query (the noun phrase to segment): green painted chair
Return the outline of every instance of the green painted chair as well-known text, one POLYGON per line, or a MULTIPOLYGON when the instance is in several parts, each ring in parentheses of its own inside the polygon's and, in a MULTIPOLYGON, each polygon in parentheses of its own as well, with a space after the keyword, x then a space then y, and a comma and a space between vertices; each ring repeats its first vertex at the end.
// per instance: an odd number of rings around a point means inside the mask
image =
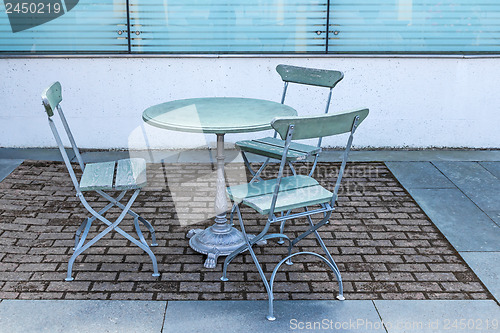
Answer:
POLYGON ((139 247, 149 255, 153 265, 153 276, 159 276, 156 257, 148 245, 140 229, 139 221, 151 232, 152 242, 151 246, 157 246, 154 228, 149 222, 130 209, 143 187, 147 185, 146 172, 146 164, 145 160, 137 158, 98 163, 84 163, 64 115, 60 104, 62 100, 62 92, 60 82, 55 82, 42 93, 42 100, 48 120, 50 126, 76 191, 76 195, 91 215, 85 219, 76 231, 74 252, 69 261, 66 281, 73 281, 72 270, 76 258, 86 250, 110 232, 114 230, 139 247), (76 176, 67 153, 65 149, 53 118, 56 110, 76 156, 80 168, 83 173, 79 182, 76 176), (94 192, 111 202, 99 211, 94 210, 85 198, 84 193, 94 192), (127 214, 131 215, 134 219, 134 226, 138 236, 138 240, 122 230, 119 225, 127 214), (92 224, 95 220, 99 220, 108 227, 92 239, 85 243, 92 224), (119 208, 123 211, 113 223, 102 215, 114 206, 119 208), (120 202, 129 190, 133 192, 129 200, 125 205, 120 202), (114 197, 103 191, 119 191, 118 195, 114 197))
POLYGON ((301 254, 313 255, 323 261, 334 273, 337 279, 339 287, 338 300, 344 300, 343 287, 340 272, 319 234, 318 229, 327 223, 335 207, 342 178, 352 143, 354 133, 359 125, 368 115, 368 108, 354 111, 321 116, 277 118, 270 123, 284 141, 283 153, 277 178, 228 187, 226 191, 228 196, 235 203, 235 208, 246 243, 227 257, 224 263, 222 281, 227 281, 227 267, 238 254, 248 250, 257 268, 266 289, 269 299, 269 313, 267 317, 270 321, 275 319, 273 309, 273 290, 274 280, 278 270, 283 263, 292 264, 291 258, 301 254), (289 154, 295 154, 291 150, 292 140, 308 139, 342 134, 350 133, 343 156, 341 166, 332 192, 322 186, 312 176, 298 175, 283 177, 284 168, 288 160, 289 154), (252 248, 255 244, 273 238, 284 239, 288 240, 288 253, 274 268, 269 281, 266 277, 252 248), (262 215, 267 215, 267 221, 261 233, 254 237, 250 237, 246 232, 240 209, 241 205, 248 206, 262 215), (284 222, 296 218, 307 218, 309 229, 294 239, 290 239, 281 229, 279 233, 268 233, 271 224, 284 222), (325 255, 312 252, 297 252, 292 254, 293 247, 304 238, 313 233, 325 255), (314 223, 311 216, 316 214, 322 215, 320 222, 314 223), (275 215, 283 212, 287 214, 275 215))
MULTIPOLYGON (((281 103, 284 103, 289 83, 329 88, 329 92, 324 113, 327 114, 329 110, 333 89, 344 77, 343 73, 339 71, 308 68, 280 64, 275 68, 284 82, 284 85, 281 103)), ((269 137, 258 139, 240 141, 236 142, 236 147, 241 151, 244 162, 251 174, 254 180, 262 180, 260 175, 271 159, 281 159, 284 147, 284 140, 277 139, 276 132, 273 137, 269 137), (248 153, 268 157, 258 170, 253 170, 246 155, 248 153)), ((309 159, 310 157, 314 157, 314 162, 309 174, 312 175, 316 166, 321 147, 322 138, 320 136, 316 145, 309 145, 297 143, 292 143, 289 148, 287 159, 287 163, 295 175, 296 173, 292 163, 309 159)))

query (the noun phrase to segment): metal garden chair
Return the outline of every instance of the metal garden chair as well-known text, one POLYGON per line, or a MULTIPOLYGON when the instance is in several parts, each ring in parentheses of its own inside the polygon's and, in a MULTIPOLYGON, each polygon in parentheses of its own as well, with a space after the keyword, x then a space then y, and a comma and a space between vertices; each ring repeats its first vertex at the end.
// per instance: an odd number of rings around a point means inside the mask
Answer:
MULTIPOLYGON (((307 85, 330 88, 324 113, 327 114, 329 110, 333 89, 344 77, 343 73, 339 71, 308 68, 280 64, 275 68, 284 82, 284 85, 281 103, 284 103, 289 83, 293 83, 307 85)), ((252 140, 237 141, 236 146, 240 149, 245 164, 252 176, 252 181, 258 180, 262 180, 260 175, 271 159, 281 159, 284 147, 284 140, 277 139, 277 132, 273 135, 275 136, 252 140), (245 153, 251 153, 267 157, 267 158, 257 171, 253 170, 245 153)), ((292 162, 303 161, 314 155, 314 162, 309 174, 312 175, 316 166, 321 147, 322 138, 320 136, 316 145, 311 145, 296 143, 292 143, 289 148, 289 152, 287 158, 287 163, 295 175, 296 173, 292 162)))
POLYGON ((224 263, 222 281, 227 281, 227 268, 230 262, 239 254, 248 250, 255 264, 265 286, 269 300, 269 313, 266 319, 275 320, 273 312, 273 288, 274 280, 278 270, 283 263, 292 264, 291 258, 300 254, 306 254, 315 256, 322 260, 336 275, 339 287, 338 300, 344 300, 343 287, 340 272, 319 234, 318 229, 327 223, 334 209, 353 138, 353 134, 359 125, 368 115, 368 108, 359 110, 330 115, 307 117, 275 118, 271 125, 285 141, 281 161, 277 178, 233 186, 227 188, 227 194, 236 206, 236 211, 246 243, 227 257, 224 263), (350 132, 334 188, 333 193, 323 187, 311 176, 299 175, 283 177, 283 171, 289 155, 293 140, 306 139, 336 135, 350 132), (288 254, 275 267, 268 281, 252 248, 257 242, 273 238, 279 238, 288 240, 288 254), (265 226, 260 234, 251 239, 246 232, 240 209, 241 204, 245 205, 268 217, 265 226), (308 230, 292 240, 284 232, 267 234, 271 224, 301 217, 306 217, 310 226, 308 230), (298 252, 292 254, 292 250, 295 245, 310 234, 314 234, 324 252, 324 256, 313 252, 298 252), (315 214, 322 214, 322 220, 315 224, 310 217, 315 214), (275 214, 281 212, 288 212, 279 216, 275 214))
POLYGON ((157 246, 154 228, 149 222, 130 209, 140 191, 147 183, 146 174, 146 161, 138 158, 124 159, 118 161, 84 164, 81 156, 60 105, 62 98, 61 86, 59 82, 55 82, 42 93, 42 99, 50 126, 76 191, 76 195, 92 216, 85 219, 76 231, 74 252, 69 261, 66 281, 73 281, 72 270, 75 259, 82 253, 110 232, 114 230, 139 247, 149 255, 153 264, 153 276, 159 276, 156 257, 148 245, 140 229, 139 220, 150 231, 152 239, 152 246, 157 246), (71 144, 79 165, 83 173, 80 181, 78 181, 53 119, 56 109, 71 144), (84 197, 84 193, 89 191, 95 192, 111 202, 99 211, 94 210, 84 197), (127 213, 134 218, 134 225, 139 241, 118 227, 127 213), (92 224, 95 220, 99 220, 108 226, 92 239, 85 243, 92 224), (115 206, 123 210, 117 219, 113 222, 104 217, 104 213, 115 206), (129 190, 134 191, 125 205, 119 202, 129 190), (103 191, 121 191, 115 198, 103 191))

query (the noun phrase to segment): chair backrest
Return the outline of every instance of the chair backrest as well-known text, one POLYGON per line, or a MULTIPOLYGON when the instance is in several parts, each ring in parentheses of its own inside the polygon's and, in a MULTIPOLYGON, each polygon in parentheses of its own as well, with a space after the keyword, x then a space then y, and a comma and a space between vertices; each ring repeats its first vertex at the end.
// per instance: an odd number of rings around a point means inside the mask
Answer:
POLYGON ((47 112, 48 117, 52 117, 54 115, 54 111, 62 100, 62 90, 61 86, 59 82, 56 82, 42 92, 42 102, 45 108, 46 114, 47 112))
MULTIPOLYGON (((287 65, 280 64, 276 68, 276 70, 284 82, 284 85, 281 103, 284 104, 288 86, 288 83, 292 83, 316 86, 329 88, 329 92, 324 113, 328 115, 332 94, 333 88, 344 78, 344 74, 342 72, 335 70, 329 70, 310 68, 287 65)), ((321 147, 322 139, 321 135, 318 139, 317 146, 321 147)))
POLYGON ((279 74, 284 82, 289 82, 301 84, 333 88, 342 80, 344 76, 342 72, 334 70, 327 70, 293 66, 280 64, 276 68, 276 70, 279 74))
POLYGON ((336 114, 328 114, 316 116, 300 117, 302 116, 288 117, 281 117, 273 119, 271 125, 280 135, 282 139, 286 138, 290 125, 294 125, 292 137, 293 140, 307 139, 334 135, 351 132, 355 118, 358 117, 357 126, 367 117, 369 110, 367 109, 359 109, 359 110, 344 112, 336 114))
POLYGON ((71 165, 70 160, 53 119, 56 109, 67 136, 70 142, 81 169, 83 171, 85 167, 83 160, 62 110, 60 104, 62 100, 62 90, 60 82, 55 82, 42 92, 42 103, 45 109, 45 111, 48 117, 49 125, 52 131, 66 166, 77 191, 79 193, 79 188, 78 181, 71 165))
POLYGON ((341 182, 351 147, 354 133, 361 122, 368 116, 369 109, 358 109, 360 110, 351 111, 335 114, 315 116, 303 117, 298 116, 294 117, 285 117, 275 118, 271 123, 272 126, 285 142, 284 148, 274 192, 269 215, 269 219, 273 218, 274 211, 277 200, 280 185, 291 141, 295 139, 307 139, 346 133, 350 133, 344 152, 342 159, 341 166, 338 173, 332 197, 330 204, 333 206, 336 202, 341 182))

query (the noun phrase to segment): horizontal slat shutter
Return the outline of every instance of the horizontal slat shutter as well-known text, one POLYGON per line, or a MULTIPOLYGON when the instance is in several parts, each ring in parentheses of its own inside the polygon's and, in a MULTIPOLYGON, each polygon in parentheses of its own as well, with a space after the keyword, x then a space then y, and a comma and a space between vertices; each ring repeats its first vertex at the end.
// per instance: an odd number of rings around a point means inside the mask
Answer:
MULTIPOLYGON (((126 0, 80 0, 71 10, 64 11, 65 6, 61 6, 60 10, 63 14, 45 23, 20 31, 14 32, 6 12, 7 6, 0 5, 0 51, 15 52, 43 52, 47 51, 60 52, 128 52, 126 0)), ((49 9, 54 10, 54 4, 59 0, 44 0, 38 1, 14 0, 18 2, 25 2, 46 3, 43 8, 46 14, 49 9), (51 3, 52 7, 47 7, 47 3, 51 3)), ((37 21, 32 17, 27 20, 37 21)), ((5 0, 6 3, 12 0, 5 0)))
POLYGON ((327 0, 214 0, 210 1, 194 0, 130 0, 131 38, 131 52, 201 53, 216 53, 255 52, 259 53, 276 52, 326 52, 326 32, 327 0))
POLYGON ((500 0, 446 0, 442 1, 428 0, 331 0, 330 15, 329 52, 341 53, 346 52, 406 52, 419 53, 500 52, 500 0))

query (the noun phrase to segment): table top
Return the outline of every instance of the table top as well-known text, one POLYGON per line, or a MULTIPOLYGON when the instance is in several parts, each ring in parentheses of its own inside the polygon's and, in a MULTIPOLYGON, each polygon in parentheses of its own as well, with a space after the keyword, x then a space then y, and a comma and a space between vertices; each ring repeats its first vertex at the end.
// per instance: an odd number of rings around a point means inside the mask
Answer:
POLYGON ((275 102, 264 100, 245 98, 224 98, 213 97, 209 98, 200 98, 177 100, 160 104, 150 107, 143 112, 143 120, 152 126, 179 131, 190 132, 217 133, 217 134, 250 132, 266 130, 271 128, 270 123, 273 118, 283 116, 293 116, 297 115, 296 110, 288 106, 275 102))

